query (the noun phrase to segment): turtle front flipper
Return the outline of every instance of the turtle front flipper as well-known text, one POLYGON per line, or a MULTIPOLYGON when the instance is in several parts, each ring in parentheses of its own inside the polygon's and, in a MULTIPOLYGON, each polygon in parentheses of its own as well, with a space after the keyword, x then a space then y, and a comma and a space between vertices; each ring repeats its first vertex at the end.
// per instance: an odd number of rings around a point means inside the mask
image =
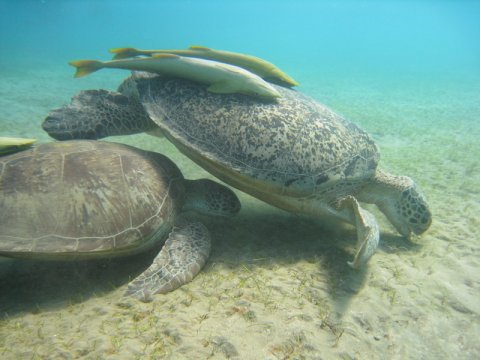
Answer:
POLYGON ((146 302, 152 301, 152 295, 160 293, 166 293, 174 290, 186 283, 192 280, 205 264, 209 256, 211 244, 210 235, 206 227, 199 222, 185 220, 181 220, 176 224, 158 255, 155 258, 151 266, 136 278, 129 284, 125 295, 132 296, 146 302))
POLYGON ((379 240, 379 227, 374 215, 361 207, 356 199, 352 196, 347 196, 339 202, 339 210, 343 209, 350 212, 354 219, 357 232, 357 250, 353 261, 348 263, 353 269, 358 269, 365 265, 373 254, 374 254, 378 246, 379 240))
POLYGON ((43 122, 42 127, 50 136, 58 140, 85 139, 98 139, 109 136, 116 135, 125 135, 149 131, 158 127, 148 116, 140 103, 136 98, 127 96, 119 93, 103 90, 88 90, 81 92, 72 98, 71 103, 60 108, 52 110, 43 122))

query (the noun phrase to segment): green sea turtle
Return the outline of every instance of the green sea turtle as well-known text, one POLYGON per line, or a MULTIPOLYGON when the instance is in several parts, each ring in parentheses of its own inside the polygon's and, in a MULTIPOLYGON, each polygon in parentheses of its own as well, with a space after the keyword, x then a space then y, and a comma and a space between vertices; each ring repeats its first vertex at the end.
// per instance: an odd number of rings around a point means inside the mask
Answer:
POLYGON ((138 72, 123 82, 117 93, 100 90, 83 91, 73 98, 71 104, 51 112, 42 126, 55 139, 94 138, 144 131, 160 130, 178 149, 212 174, 233 186, 279 208, 316 217, 334 216, 355 226, 357 230, 357 250, 351 266, 357 269, 367 262, 378 246, 379 230, 375 217, 360 206, 358 202, 375 203, 401 235, 422 234, 431 224, 431 213, 424 197, 414 181, 408 177, 391 175, 377 168, 379 152, 372 138, 358 127, 312 99, 296 91, 274 85, 282 95, 275 103, 262 101, 237 94, 220 95, 209 93, 204 86, 178 79, 169 79, 138 72))
POLYGON ((54 260, 69 260, 120 256, 155 250, 165 243, 149 268, 129 283, 126 293, 145 301, 151 300, 153 294, 169 292, 189 281, 198 273, 208 258, 210 250, 210 234, 204 225, 180 213, 193 210, 207 214, 225 216, 234 215, 240 208, 240 203, 234 193, 226 187, 208 179, 186 180, 176 165, 164 155, 110 142, 80 140, 43 144, 28 150, 0 157, 0 256, 54 260))

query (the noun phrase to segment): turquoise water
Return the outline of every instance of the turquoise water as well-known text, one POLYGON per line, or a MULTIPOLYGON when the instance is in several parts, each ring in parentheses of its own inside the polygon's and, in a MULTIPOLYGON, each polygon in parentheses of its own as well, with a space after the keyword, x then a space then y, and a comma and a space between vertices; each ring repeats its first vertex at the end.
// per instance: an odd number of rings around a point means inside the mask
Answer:
POLYGON ((196 44, 250 53, 271 59, 290 70, 307 67, 324 71, 341 73, 348 71, 360 73, 381 71, 393 75, 401 71, 444 73, 453 73, 461 68, 466 71, 479 69, 480 55, 478 18, 480 11, 480 3, 473 1, 273 1, 244 1, 240 2, 208 1, 95 1, 1 1, 1 39, 0 46, 2 67, 21 61, 33 66, 44 61, 54 64, 77 58, 107 58, 106 48, 123 46, 176 48, 196 44))
MULTIPOLYGON (((368 207, 377 217, 381 230, 381 244, 366 270, 356 273, 347 268, 357 237, 350 227, 300 217, 281 211, 237 191, 244 208, 233 221, 204 219, 215 239, 212 255, 204 270, 189 284, 172 293, 158 296, 152 304, 120 302, 127 278, 141 268, 142 260, 71 264, 0 260, 0 359, 39 358, 186 359, 227 358, 254 359, 400 359, 479 358, 480 310, 480 248, 478 243, 480 202, 480 7, 479 1, 30 1, 0 1, 0 136, 36 137, 41 142, 51 141, 39 126, 50 110, 66 104, 78 91, 86 89, 115 89, 128 72, 107 69, 78 80, 67 62, 76 59, 110 59, 109 48, 131 46, 142 48, 184 48, 192 44, 256 55, 272 62, 300 82, 299 89, 369 131, 381 149, 383 169, 413 177, 425 192, 434 216, 433 226, 423 237, 409 241, 401 238, 378 210, 368 207)), ((109 139, 164 153, 173 159, 188 178, 211 177, 164 140, 141 134, 109 139)))

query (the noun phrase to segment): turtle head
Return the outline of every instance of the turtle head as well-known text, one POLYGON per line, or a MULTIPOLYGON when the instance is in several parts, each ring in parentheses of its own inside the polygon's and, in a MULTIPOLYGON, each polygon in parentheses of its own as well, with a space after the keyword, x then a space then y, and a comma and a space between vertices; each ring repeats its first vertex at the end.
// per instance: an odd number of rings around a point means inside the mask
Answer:
POLYGON ((401 235, 409 237, 413 234, 419 235, 423 233, 430 227, 432 220, 432 215, 424 195, 416 183, 410 178, 406 176, 396 176, 378 171, 371 185, 367 185, 359 195, 359 200, 371 203, 375 203, 379 208, 387 217, 401 235))
POLYGON ((393 224, 402 235, 408 236, 412 233, 419 235, 425 232, 430 227, 432 219, 432 215, 425 198, 422 192, 412 179, 405 177, 405 182, 409 182, 412 184, 405 188, 400 194, 394 206, 398 220, 392 220, 393 224))

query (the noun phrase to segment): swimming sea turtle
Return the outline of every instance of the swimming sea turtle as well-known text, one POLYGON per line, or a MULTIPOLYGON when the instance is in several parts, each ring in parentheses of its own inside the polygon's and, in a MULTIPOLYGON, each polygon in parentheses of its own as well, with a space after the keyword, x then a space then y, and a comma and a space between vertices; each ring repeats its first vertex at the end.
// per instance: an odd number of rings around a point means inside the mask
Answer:
POLYGON ((210 250, 210 236, 206 226, 179 213, 192 209, 207 214, 226 216, 236 213, 240 208, 240 203, 234 193, 226 187, 208 179, 186 180, 176 165, 164 155, 141 150, 125 145, 99 141, 79 140, 43 144, 28 150, 0 157, 0 256, 54 260, 81 259, 119 256, 154 250, 165 242, 151 266, 129 284, 126 293, 145 301, 151 300, 153 294, 169 292, 189 281, 198 273, 207 260, 210 250))
POLYGON ((55 139, 93 138, 159 129, 178 149, 208 171, 227 183, 268 203, 295 213, 302 213, 317 217, 333 215, 357 227, 357 252, 350 265, 356 269, 366 263, 378 245, 379 231, 375 217, 360 206, 358 202, 375 203, 402 235, 420 234, 427 230, 431 222, 431 214, 425 199, 413 180, 408 177, 391 175, 378 169, 379 153, 376 145, 369 135, 352 123, 344 119, 326 107, 297 91, 273 85, 283 95, 275 101, 264 102, 237 94, 222 95, 209 93, 204 86, 180 79, 172 79, 137 73, 122 83, 118 93, 101 90, 85 91, 74 97, 70 105, 52 111, 43 123, 43 128, 55 139))

